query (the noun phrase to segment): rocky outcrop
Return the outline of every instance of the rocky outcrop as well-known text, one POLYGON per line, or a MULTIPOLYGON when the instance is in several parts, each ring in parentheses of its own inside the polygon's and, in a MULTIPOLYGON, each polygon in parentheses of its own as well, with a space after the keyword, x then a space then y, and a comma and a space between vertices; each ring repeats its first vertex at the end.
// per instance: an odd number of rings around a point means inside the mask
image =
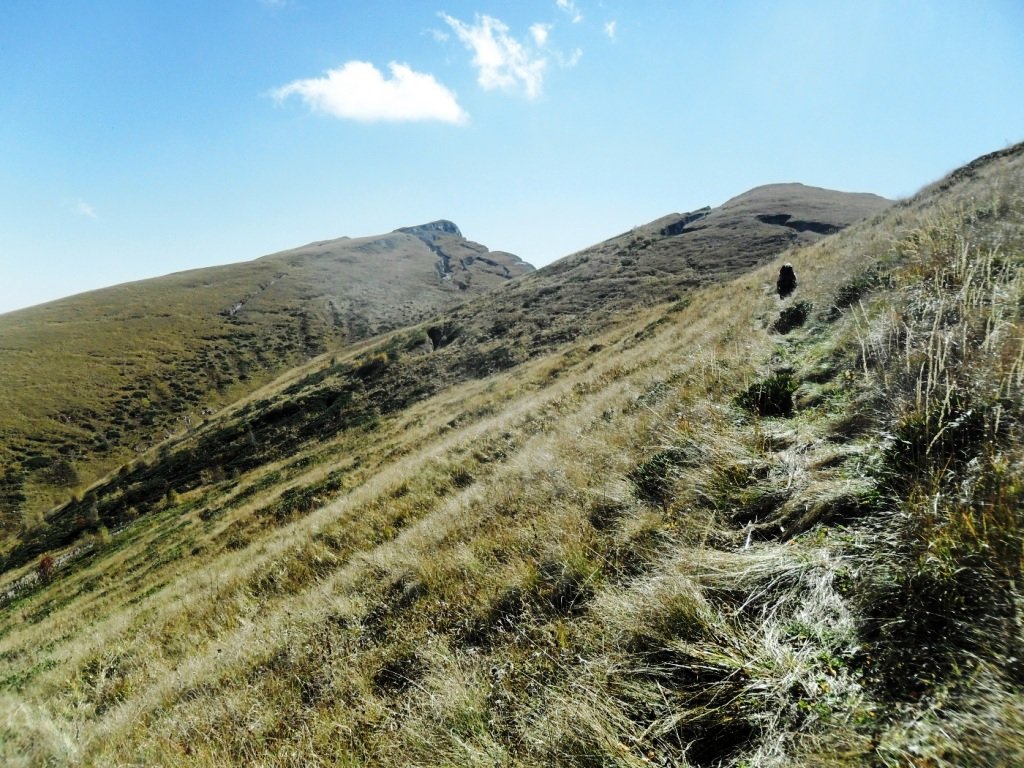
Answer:
POLYGON ((460 290, 467 290, 472 283, 474 273, 484 273, 508 279, 533 271, 533 267, 512 254, 498 251, 492 252, 484 245, 465 239, 457 225, 448 220, 438 220, 423 225, 401 228, 397 232, 415 236, 428 246, 437 257, 435 265, 439 278, 445 282, 449 282, 460 290))
POLYGON ((811 232, 823 235, 833 234, 841 230, 844 226, 825 222, 811 221, 793 219, 791 214, 781 213, 777 214, 762 214, 755 217, 760 221, 767 224, 784 226, 799 232, 811 232))
POLYGON ((676 220, 662 227, 660 231, 661 235, 667 237, 677 236, 695 230, 689 227, 689 225, 701 220, 707 216, 711 211, 709 205, 695 211, 683 214, 676 220))
POLYGON ((446 235, 452 235, 459 238, 463 237, 459 227, 451 221, 442 219, 416 226, 400 228, 394 231, 413 235, 423 240, 428 243, 434 242, 439 236, 446 235))

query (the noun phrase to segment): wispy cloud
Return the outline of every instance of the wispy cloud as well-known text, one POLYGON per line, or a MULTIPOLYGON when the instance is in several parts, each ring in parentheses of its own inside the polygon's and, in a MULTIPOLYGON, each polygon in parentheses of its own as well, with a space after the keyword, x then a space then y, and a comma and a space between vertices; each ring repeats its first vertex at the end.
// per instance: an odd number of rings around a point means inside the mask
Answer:
POLYGON ((95 220, 99 218, 94 206, 85 201, 80 199, 74 204, 73 209, 75 214, 95 220))
POLYGON ((616 40, 617 28, 617 21, 612 20, 605 23, 603 27, 605 35, 612 41, 616 40))
POLYGON ((552 25, 538 22, 530 26, 529 30, 535 44, 540 48, 544 47, 547 43, 552 25))
MULTIPOLYGON (((540 94, 547 62, 545 57, 510 35, 508 26, 501 21, 486 15, 476 17, 475 24, 469 25, 442 12, 441 16, 467 48, 473 52, 473 64, 478 70, 478 82, 486 91, 498 88, 509 90, 521 87, 529 98, 535 98, 540 94)), ((538 37, 547 42, 547 28, 542 25, 535 25, 531 29, 531 35, 536 45, 540 45, 538 37)))
POLYGON ((558 53, 558 60, 560 65, 564 68, 571 68, 577 66, 583 55, 583 50, 578 47, 568 56, 562 53, 558 53))
POLYGON ((571 18, 572 23, 580 23, 583 19, 583 15, 576 4, 575 0, 556 0, 556 6, 571 18))
POLYGON ((432 75, 416 72, 407 65, 393 62, 389 64, 390 79, 369 62, 351 61, 342 66, 328 71, 321 77, 294 81, 271 92, 276 100, 283 101, 294 95, 299 96, 310 109, 340 118, 366 122, 437 121, 460 125, 468 120, 468 115, 458 103, 456 95, 436 80, 432 75))

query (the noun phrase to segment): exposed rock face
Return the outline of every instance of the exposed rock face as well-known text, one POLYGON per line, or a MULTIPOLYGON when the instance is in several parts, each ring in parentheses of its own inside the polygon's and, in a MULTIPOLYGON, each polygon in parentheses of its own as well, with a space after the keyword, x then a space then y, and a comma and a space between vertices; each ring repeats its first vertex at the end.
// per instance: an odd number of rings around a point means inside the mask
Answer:
POLYGON ((824 235, 833 234, 841 230, 841 226, 835 224, 824 222, 793 219, 792 214, 762 214, 757 216, 758 220, 768 224, 788 227, 798 232, 812 232, 824 235))
POLYGON ((690 213, 683 214, 676 220, 666 225, 660 230, 660 234, 667 237, 676 236, 694 230, 686 228, 691 224, 704 218, 712 211, 708 205, 702 208, 690 213))
POLYGON ((533 271, 533 267, 512 254, 500 251, 490 252, 486 246, 465 239, 458 226, 448 220, 440 220, 421 225, 401 228, 395 232, 413 235, 429 247, 437 257, 435 267, 439 278, 461 290, 468 290, 475 275, 486 274, 508 279, 533 271))
POLYGON ((453 235, 462 239, 462 234, 458 226, 451 221, 442 219, 421 225, 401 228, 394 231, 413 235, 422 239, 426 242, 433 242, 439 235, 453 235))

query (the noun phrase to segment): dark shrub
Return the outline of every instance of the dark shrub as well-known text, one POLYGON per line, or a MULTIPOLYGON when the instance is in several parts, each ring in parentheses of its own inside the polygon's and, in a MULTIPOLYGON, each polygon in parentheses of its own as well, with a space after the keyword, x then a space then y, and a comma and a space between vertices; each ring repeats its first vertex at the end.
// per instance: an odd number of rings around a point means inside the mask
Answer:
POLYGON ((628 473, 627 477, 633 484, 638 498, 648 503, 661 506, 666 505, 671 499, 671 476, 674 469, 683 465, 688 461, 685 452, 677 448, 670 448, 659 452, 639 464, 628 473))
POLYGON ((927 473, 930 469, 949 470, 962 467, 973 457, 984 442, 995 435, 989 425, 995 418, 989 418, 988 407, 973 405, 964 397, 953 397, 945 413, 915 410, 905 414, 900 418, 894 431, 895 441, 886 454, 886 464, 891 471, 890 483, 899 488, 910 482, 915 475, 927 473))
POLYGON ((744 392, 738 396, 737 403, 742 407, 763 417, 788 416, 793 413, 793 394, 799 384, 787 373, 777 373, 766 379, 753 384, 744 392))
POLYGON ((776 320, 772 326, 772 330, 781 334, 785 334, 804 324, 808 318, 813 305, 809 302, 805 301, 800 301, 784 309, 776 320))
POLYGON ((884 285, 887 281, 884 275, 880 274, 879 269, 875 268, 854 278, 840 286, 833 297, 831 307, 828 313, 828 320, 835 320, 841 315, 843 310, 855 305, 866 295, 880 285, 884 285))
POLYGON ((376 353, 360 362, 353 372, 356 377, 364 381, 372 380, 385 371, 389 365, 389 359, 387 353, 376 353))
POLYGON ((376 689, 381 693, 387 695, 399 694, 405 691, 421 677, 425 669, 425 663, 412 651, 398 651, 395 656, 385 660, 373 676, 373 682, 376 689))
POLYGON ((452 471, 450 476, 452 484, 457 488, 467 488, 475 482, 475 477, 465 468, 459 467, 452 471))

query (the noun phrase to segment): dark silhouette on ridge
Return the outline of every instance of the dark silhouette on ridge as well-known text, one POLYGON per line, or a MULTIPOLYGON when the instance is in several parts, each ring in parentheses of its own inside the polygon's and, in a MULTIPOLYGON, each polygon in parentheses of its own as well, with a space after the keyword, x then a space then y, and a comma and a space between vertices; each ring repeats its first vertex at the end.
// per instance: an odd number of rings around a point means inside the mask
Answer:
POLYGON ((792 294, 798 285, 794 269, 791 264, 787 263, 781 267, 776 284, 777 291, 780 298, 785 298, 792 294))

